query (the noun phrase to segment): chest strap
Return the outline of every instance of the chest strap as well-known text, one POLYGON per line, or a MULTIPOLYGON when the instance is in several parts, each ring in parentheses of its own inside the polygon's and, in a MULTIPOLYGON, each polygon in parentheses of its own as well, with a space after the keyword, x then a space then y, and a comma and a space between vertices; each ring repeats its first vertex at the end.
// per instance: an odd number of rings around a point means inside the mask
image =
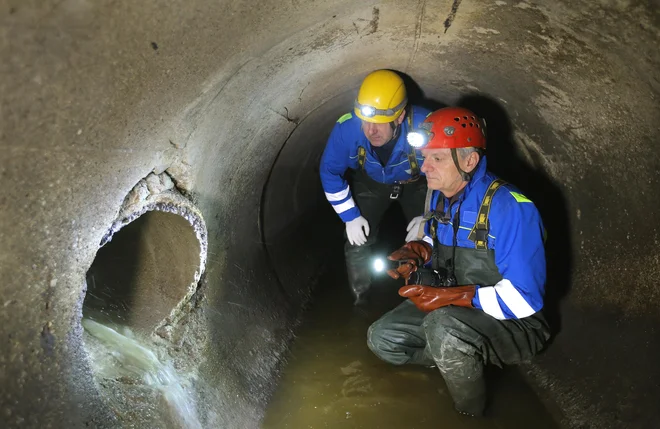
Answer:
POLYGON ((498 189, 507 182, 501 179, 494 179, 488 188, 484 196, 477 215, 477 219, 468 237, 469 240, 474 242, 476 249, 487 250, 487 241, 489 229, 489 222, 488 218, 493 196, 498 189))
POLYGON ((364 167, 366 158, 366 151, 365 147, 359 145, 358 150, 358 164, 361 170, 364 171, 364 167))

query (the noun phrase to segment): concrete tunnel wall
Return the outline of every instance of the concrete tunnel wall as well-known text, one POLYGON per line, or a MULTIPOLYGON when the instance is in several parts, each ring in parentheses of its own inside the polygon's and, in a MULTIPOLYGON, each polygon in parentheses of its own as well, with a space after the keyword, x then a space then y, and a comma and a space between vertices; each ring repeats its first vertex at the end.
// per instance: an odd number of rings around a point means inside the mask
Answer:
POLYGON ((657 279, 660 272, 657 214, 659 105, 658 4, 627 0, 573 1, 396 1, 367 3, 334 0, 301 2, 191 1, 179 5, 154 1, 97 3, 84 0, 25 2, 9 0, 0 3, 0 130, 2 190, 0 194, 0 269, 2 305, 0 309, 0 421, 3 427, 115 427, 118 421, 96 390, 81 338, 80 310, 85 291, 85 276, 106 233, 117 220, 128 192, 151 172, 169 175, 183 194, 196 205, 208 228, 208 256, 205 275, 162 341, 177 341, 181 351, 195 357, 186 364, 210 384, 198 392, 207 405, 208 423, 220 427, 257 427, 282 362, 310 282, 322 264, 322 248, 311 251, 300 246, 324 233, 314 229, 301 236, 291 232, 324 207, 314 168, 333 121, 347 110, 363 75, 382 66, 404 72, 429 101, 469 105, 488 119, 494 168, 515 182, 539 205, 549 231, 549 290, 560 331, 546 353, 524 369, 566 427, 594 428, 653 427, 658 423, 657 279))

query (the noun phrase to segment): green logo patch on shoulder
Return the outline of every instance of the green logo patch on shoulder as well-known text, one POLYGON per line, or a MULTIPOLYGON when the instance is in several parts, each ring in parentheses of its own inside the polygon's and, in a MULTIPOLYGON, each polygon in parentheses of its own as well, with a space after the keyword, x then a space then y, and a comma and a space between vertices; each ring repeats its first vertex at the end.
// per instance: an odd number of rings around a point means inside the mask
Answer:
POLYGON ((342 123, 352 118, 352 113, 349 112, 340 117, 340 118, 336 121, 341 124, 342 123))
POLYGON ((532 201, 530 200, 522 194, 515 192, 510 191, 510 193, 515 199, 518 203, 532 203, 532 201))

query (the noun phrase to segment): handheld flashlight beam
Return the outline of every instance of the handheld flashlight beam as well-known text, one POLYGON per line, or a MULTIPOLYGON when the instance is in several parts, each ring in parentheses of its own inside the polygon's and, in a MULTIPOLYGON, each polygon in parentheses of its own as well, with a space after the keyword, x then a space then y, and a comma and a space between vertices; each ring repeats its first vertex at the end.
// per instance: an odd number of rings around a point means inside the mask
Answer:
POLYGON ((390 269, 395 269, 399 267, 400 263, 399 261, 391 261, 385 258, 375 258, 372 265, 373 271, 377 273, 382 273, 390 269))

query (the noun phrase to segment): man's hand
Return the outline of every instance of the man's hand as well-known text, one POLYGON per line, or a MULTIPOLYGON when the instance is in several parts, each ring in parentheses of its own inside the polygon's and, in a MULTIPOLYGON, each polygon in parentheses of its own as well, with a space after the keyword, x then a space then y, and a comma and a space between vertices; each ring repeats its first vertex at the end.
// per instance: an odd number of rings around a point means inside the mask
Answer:
POLYGON ((392 253, 388 258, 390 261, 399 261, 401 265, 396 269, 391 269, 387 271, 388 275, 395 279, 402 277, 407 281, 411 274, 416 271, 418 267, 422 266, 430 261, 432 253, 432 247, 427 243, 423 241, 412 241, 407 243, 399 249, 392 253))
POLYGON ((366 243, 370 230, 368 221, 364 217, 360 216, 353 220, 346 223, 346 229, 347 237, 351 245, 355 245, 360 246, 366 243))
POLYGON ((415 241, 413 240, 418 240, 419 236, 419 231, 420 227, 424 220, 424 216, 419 216, 412 219, 408 225, 407 228, 408 233, 406 237, 406 242, 415 241))
POLYGON ((435 287, 416 285, 408 285, 399 289, 399 295, 410 299, 420 311, 429 312, 445 306, 452 305, 467 307, 472 307, 472 301, 476 292, 476 285, 449 287, 435 287))

